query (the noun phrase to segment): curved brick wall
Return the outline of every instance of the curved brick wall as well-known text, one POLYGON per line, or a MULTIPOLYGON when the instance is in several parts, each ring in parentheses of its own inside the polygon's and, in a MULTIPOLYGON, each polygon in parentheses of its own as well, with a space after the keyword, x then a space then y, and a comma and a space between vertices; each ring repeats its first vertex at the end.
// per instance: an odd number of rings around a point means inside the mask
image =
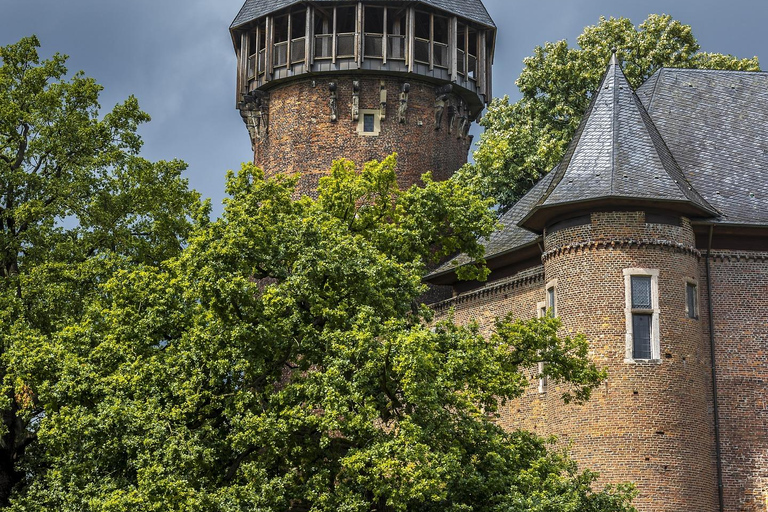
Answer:
POLYGON ((299 188, 300 193, 312 194, 320 177, 328 170, 335 159, 347 158, 359 165, 373 159, 380 160, 394 152, 398 153, 398 182, 401 188, 419 182, 422 174, 430 170, 437 181, 447 179, 466 162, 472 138, 461 136, 456 128, 449 134, 448 109, 444 111, 440 130, 435 130, 435 85, 408 77, 396 78, 382 75, 334 74, 300 78, 277 86, 269 90, 269 133, 256 143, 254 162, 269 175, 280 173, 301 173, 299 188), (381 85, 387 90, 386 118, 381 123, 381 130, 379 136, 360 136, 357 131, 357 122, 352 121, 352 80, 360 81, 359 109, 379 109, 381 85), (402 83, 410 83, 406 123, 398 122, 399 97, 402 83), (330 95, 327 84, 332 81, 337 82, 338 121, 330 121, 330 95))
MULTIPOLYGON (((609 379, 585 406, 564 406, 558 401, 561 391, 552 386, 542 398, 545 406, 538 405, 537 431, 559 435, 561 441, 570 442, 573 455, 583 466, 601 472, 603 483, 634 481, 641 492, 635 504, 641 512, 717 510, 717 492, 708 341, 704 335, 704 317, 689 319, 686 315, 686 279, 694 279, 702 284, 693 232, 687 219, 682 219, 681 225, 646 224, 644 212, 592 213, 591 223, 560 230, 545 236, 545 281, 557 280, 558 315, 569 333, 582 332, 590 339, 594 360, 609 371, 609 379), (625 363, 626 330, 624 268, 659 269, 659 314, 661 362, 625 363)), ((534 402, 517 404, 523 417, 534 402)))

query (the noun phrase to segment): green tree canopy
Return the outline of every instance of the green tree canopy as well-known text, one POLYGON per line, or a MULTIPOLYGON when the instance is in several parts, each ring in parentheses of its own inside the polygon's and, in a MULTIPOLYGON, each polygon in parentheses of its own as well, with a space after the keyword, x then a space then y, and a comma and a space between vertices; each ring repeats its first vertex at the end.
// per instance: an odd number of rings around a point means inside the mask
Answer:
POLYGON ((136 132, 138 125, 149 120, 132 97, 100 116, 98 98, 102 87, 79 72, 67 80, 66 57, 57 54, 47 60, 39 59, 37 38, 30 37, 0 49, 0 418, 0 506, 7 505, 10 494, 26 485, 31 474, 26 471, 29 451, 35 451, 40 421, 46 413, 36 391, 31 389, 17 372, 35 358, 52 356, 29 351, 31 340, 61 334, 62 329, 80 319, 100 283, 106 281, 116 269, 141 264, 155 264, 179 253, 193 225, 191 216, 205 217, 206 208, 180 175, 186 164, 179 161, 151 163, 138 155, 142 143, 136 132))
POLYGON ((536 47, 532 56, 525 59, 523 71, 517 81, 522 97, 518 102, 511 104, 507 96, 493 101, 480 124, 485 128, 474 156, 475 164, 465 166, 458 175, 461 180, 471 184, 486 197, 496 198, 502 212, 507 210, 545 174, 559 162, 602 78, 613 49, 623 64, 624 71, 631 85, 636 88, 662 67, 670 67, 759 71, 758 58, 741 59, 728 55, 701 52, 690 26, 681 23, 670 16, 652 14, 636 28, 628 18, 601 18, 597 25, 587 27, 577 40, 578 47, 570 47, 565 40, 536 47))
MULTIPOLYGON (((525 322, 502 319, 491 334, 435 320, 419 300, 425 289, 421 279, 428 264, 459 250, 482 262, 482 248, 477 241, 496 227, 487 202, 454 182, 435 183, 425 174, 424 187, 398 191, 392 158, 367 164, 360 174, 350 162, 339 161, 320 183, 318 199, 293 200, 295 181, 280 177, 268 179, 250 164, 228 178, 224 217, 196 230, 182 254, 164 262, 123 269, 101 284, 83 319, 50 336, 28 335, 25 355, 12 361, 19 379, 46 409, 39 420, 36 458, 23 469, 36 478, 17 498, 13 510, 108 511, 450 511, 629 511, 632 491, 626 487, 593 492, 594 474, 579 471, 565 455, 530 433, 506 433, 494 420, 501 402, 520 396, 531 379, 524 371, 544 359, 549 378, 569 385, 565 400, 585 400, 605 375, 588 360, 588 343, 582 336, 558 337, 559 321, 549 318, 525 322)), ((464 269, 477 278, 486 272, 481 266, 464 269)))

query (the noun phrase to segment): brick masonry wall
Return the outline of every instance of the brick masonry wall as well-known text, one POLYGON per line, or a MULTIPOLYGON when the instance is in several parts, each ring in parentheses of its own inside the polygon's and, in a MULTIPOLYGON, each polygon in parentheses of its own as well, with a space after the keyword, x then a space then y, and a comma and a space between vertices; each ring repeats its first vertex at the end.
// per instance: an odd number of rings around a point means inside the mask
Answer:
MULTIPOLYGON (((716 355, 725 510, 736 512, 764 512, 768 507, 768 314, 768 253, 718 251, 713 254, 710 262, 716 355)), ((704 282, 701 305, 702 318, 707 319, 708 309, 706 286, 704 282)), ((700 266, 701 275, 706 276, 703 260, 700 266)), ((709 332, 708 321, 704 324, 706 337, 709 332)))
POLYGON ((268 176, 278 173, 300 173, 299 193, 312 195, 316 189, 319 178, 327 172, 333 161, 342 157, 352 160, 359 166, 370 160, 380 160, 392 153, 398 153, 398 184, 403 188, 419 182, 422 174, 431 170, 435 180, 445 180, 465 163, 472 137, 460 137, 458 128, 449 133, 447 108, 444 113, 439 131, 435 129, 435 85, 417 80, 373 75, 347 75, 335 74, 296 79, 269 90, 269 130, 267 135, 256 143, 254 159, 255 164, 262 167, 268 176), (379 109, 382 82, 387 92, 386 118, 382 122, 379 136, 362 136, 357 133, 357 122, 352 121, 352 80, 360 80, 359 109, 379 109), (404 82, 411 84, 405 124, 398 121, 399 96, 404 82), (331 81, 337 82, 338 121, 331 122, 330 96, 328 85, 331 81))
POLYGON ((536 316, 536 303, 544 300, 546 283, 556 279, 558 315, 564 323, 564 334, 585 333, 590 341, 594 360, 608 371, 609 378, 586 405, 564 405, 560 398, 565 388, 550 383, 544 394, 539 394, 534 381, 527 396, 507 405, 499 421, 506 427, 531 429, 543 435, 556 435, 583 467, 601 472, 599 484, 635 481, 641 494, 635 502, 639 512, 695 512, 717 510, 717 490, 708 339, 704 332, 705 318, 689 319, 686 315, 686 285, 688 278, 702 283, 694 236, 687 218, 678 226, 645 222, 644 212, 593 213, 589 224, 563 229, 545 236, 544 275, 538 267, 519 275, 538 273, 536 280, 499 294, 483 288, 452 299, 458 322, 476 319, 487 329, 492 319, 512 311, 518 317, 536 316), (625 362, 626 332, 624 268, 659 269, 659 292, 661 361, 649 363, 625 362))
POLYGON ((543 266, 537 266, 505 279, 486 284, 475 290, 433 305, 437 318, 445 318, 451 310, 456 323, 463 325, 471 321, 477 321, 484 335, 490 333, 497 318, 501 318, 511 313, 515 318, 535 318, 537 314, 536 306, 537 302, 544 300, 544 281, 543 266))

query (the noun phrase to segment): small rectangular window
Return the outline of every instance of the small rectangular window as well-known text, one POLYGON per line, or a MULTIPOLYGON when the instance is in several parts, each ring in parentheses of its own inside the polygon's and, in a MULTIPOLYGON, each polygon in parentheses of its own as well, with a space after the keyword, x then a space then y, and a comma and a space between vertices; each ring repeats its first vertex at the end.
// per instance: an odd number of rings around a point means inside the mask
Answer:
POLYGON ((633 359, 651 359, 651 337, 652 315, 648 314, 641 314, 635 313, 632 318, 633 322, 633 359))
POLYGON ((632 298, 632 309, 649 309, 652 307, 651 298, 651 276, 631 276, 632 298))
POLYGON ((374 114, 364 114, 364 124, 363 131, 366 133, 373 133, 375 128, 375 119, 374 114))
POLYGON ((688 282, 686 286, 686 293, 687 297, 686 306, 687 311, 686 312, 688 318, 694 319, 698 319, 698 296, 697 287, 696 283, 688 282))
MULTIPOLYGON (((542 394, 546 393, 547 389, 548 381, 547 376, 543 375, 546 367, 546 362, 540 361, 537 366, 539 378, 538 379, 538 392, 542 394)), ((538 317, 541 318, 545 317, 547 314, 547 302, 538 302, 537 307, 538 317)))
POLYGON ((359 114, 359 118, 357 124, 357 130, 358 135, 367 136, 379 136, 381 129, 381 124, 380 111, 372 109, 360 109, 359 114))

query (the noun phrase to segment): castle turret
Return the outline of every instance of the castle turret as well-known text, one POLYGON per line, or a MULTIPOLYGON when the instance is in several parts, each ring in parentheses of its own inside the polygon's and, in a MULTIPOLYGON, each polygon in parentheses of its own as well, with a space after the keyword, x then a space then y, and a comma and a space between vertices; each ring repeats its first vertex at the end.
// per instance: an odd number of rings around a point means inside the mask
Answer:
POLYGON ((238 59, 237 106, 247 127, 254 152, 254 162, 268 173, 300 173, 299 192, 312 194, 319 178, 337 158, 345 157, 360 163, 398 152, 398 180, 401 187, 417 183, 422 173, 432 171, 435 179, 446 179, 466 161, 472 138, 469 131, 491 97, 491 70, 496 28, 480 0, 378 1, 345 2, 341 1, 247 0, 230 28, 238 59))

